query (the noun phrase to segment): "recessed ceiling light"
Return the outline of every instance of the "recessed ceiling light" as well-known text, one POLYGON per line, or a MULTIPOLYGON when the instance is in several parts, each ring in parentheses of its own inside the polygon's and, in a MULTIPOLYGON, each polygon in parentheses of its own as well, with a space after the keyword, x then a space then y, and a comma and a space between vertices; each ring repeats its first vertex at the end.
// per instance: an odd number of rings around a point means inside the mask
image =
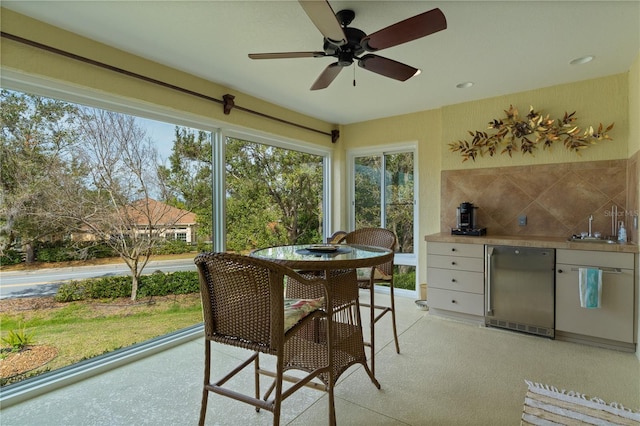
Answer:
POLYGON ((574 59, 570 61, 570 64, 573 65, 585 64, 592 61, 595 57, 590 55, 582 57, 581 57, 574 59))
POLYGON ((455 86, 458 88, 468 88, 474 85, 474 83, 469 81, 467 82, 460 83, 455 86))

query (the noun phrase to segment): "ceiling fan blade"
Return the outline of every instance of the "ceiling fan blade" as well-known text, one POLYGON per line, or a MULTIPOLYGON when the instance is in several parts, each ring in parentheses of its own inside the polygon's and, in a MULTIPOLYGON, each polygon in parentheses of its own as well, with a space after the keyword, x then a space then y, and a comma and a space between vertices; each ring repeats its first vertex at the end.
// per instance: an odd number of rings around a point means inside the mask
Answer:
POLYGON ((341 71, 343 67, 336 62, 331 64, 327 66, 313 84, 310 90, 316 90, 323 89, 329 86, 341 71))
POLYGON ((358 64, 362 68, 387 77, 401 81, 405 81, 415 75, 419 73, 420 70, 402 63, 386 58, 372 54, 368 54, 359 59, 358 64))
POLYGON ((421 38, 447 28, 446 18, 440 9, 436 8, 431 10, 399 22, 366 36, 361 42, 361 46, 368 51, 376 51, 391 47, 421 38))
POLYGON ((334 12, 329 3, 325 0, 321 1, 315 0, 298 0, 305 12, 324 37, 330 41, 333 45, 340 46, 346 44, 347 40, 343 29, 337 19, 334 12))
POLYGON ((292 52, 270 53, 258 53, 248 54, 248 57, 252 59, 278 59, 295 58, 318 57, 323 57, 327 55, 323 52, 317 51, 311 51, 307 52, 292 52))

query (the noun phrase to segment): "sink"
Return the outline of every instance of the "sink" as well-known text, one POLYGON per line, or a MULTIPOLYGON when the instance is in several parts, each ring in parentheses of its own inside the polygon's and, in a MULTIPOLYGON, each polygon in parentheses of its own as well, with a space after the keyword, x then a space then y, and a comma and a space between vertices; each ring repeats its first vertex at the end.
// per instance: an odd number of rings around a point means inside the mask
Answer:
POLYGON ((612 244, 617 244, 617 241, 612 239, 606 239, 591 237, 584 238, 576 237, 572 237, 568 239, 569 242, 584 243, 591 243, 612 244))

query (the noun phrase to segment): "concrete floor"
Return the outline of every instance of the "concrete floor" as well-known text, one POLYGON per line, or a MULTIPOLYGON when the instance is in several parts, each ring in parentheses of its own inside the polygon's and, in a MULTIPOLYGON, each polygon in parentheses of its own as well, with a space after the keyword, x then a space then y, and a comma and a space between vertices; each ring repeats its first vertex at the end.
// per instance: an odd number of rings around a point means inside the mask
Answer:
MULTIPOLYGON (((563 342, 439 318, 416 308, 413 299, 396 297, 401 354, 395 352, 389 319, 384 318, 378 323, 376 371, 382 389, 376 389, 361 366, 353 366, 342 375, 335 388, 337 425, 514 425, 519 424, 526 388, 525 379, 578 391, 636 409, 640 409, 640 361, 632 354, 563 342)), ((167 350, 1 410, 0 422, 3 426, 52 425, 197 425, 200 406, 204 348, 203 339, 199 338, 167 350)), ((304 388, 283 403, 281 425, 327 425, 327 399, 325 393, 304 388)), ((272 414, 265 411, 256 413, 252 406, 211 394, 207 417, 208 425, 272 425, 272 414)), ((213 371, 237 364, 240 356, 245 357, 245 351, 219 345, 214 352, 213 371)), ((252 388, 252 375, 248 374, 242 377, 240 386, 252 388)), ((268 366, 271 360, 266 356, 262 364, 268 366)), ((361 296, 365 301, 368 294, 362 291, 361 296)), ((377 300, 389 297, 376 295, 377 300)))

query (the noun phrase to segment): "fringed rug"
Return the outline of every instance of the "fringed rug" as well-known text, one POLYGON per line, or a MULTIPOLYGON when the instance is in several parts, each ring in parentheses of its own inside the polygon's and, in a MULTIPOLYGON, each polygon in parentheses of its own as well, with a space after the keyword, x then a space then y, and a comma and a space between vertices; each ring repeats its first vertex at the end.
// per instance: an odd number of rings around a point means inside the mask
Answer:
POLYGON ((532 382, 526 381, 528 388, 524 404, 521 425, 625 425, 636 426, 640 425, 640 412, 632 410, 614 402, 608 403, 596 397, 590 398, 583 394, 573 391, 559 390, 555 387, 532 382))

